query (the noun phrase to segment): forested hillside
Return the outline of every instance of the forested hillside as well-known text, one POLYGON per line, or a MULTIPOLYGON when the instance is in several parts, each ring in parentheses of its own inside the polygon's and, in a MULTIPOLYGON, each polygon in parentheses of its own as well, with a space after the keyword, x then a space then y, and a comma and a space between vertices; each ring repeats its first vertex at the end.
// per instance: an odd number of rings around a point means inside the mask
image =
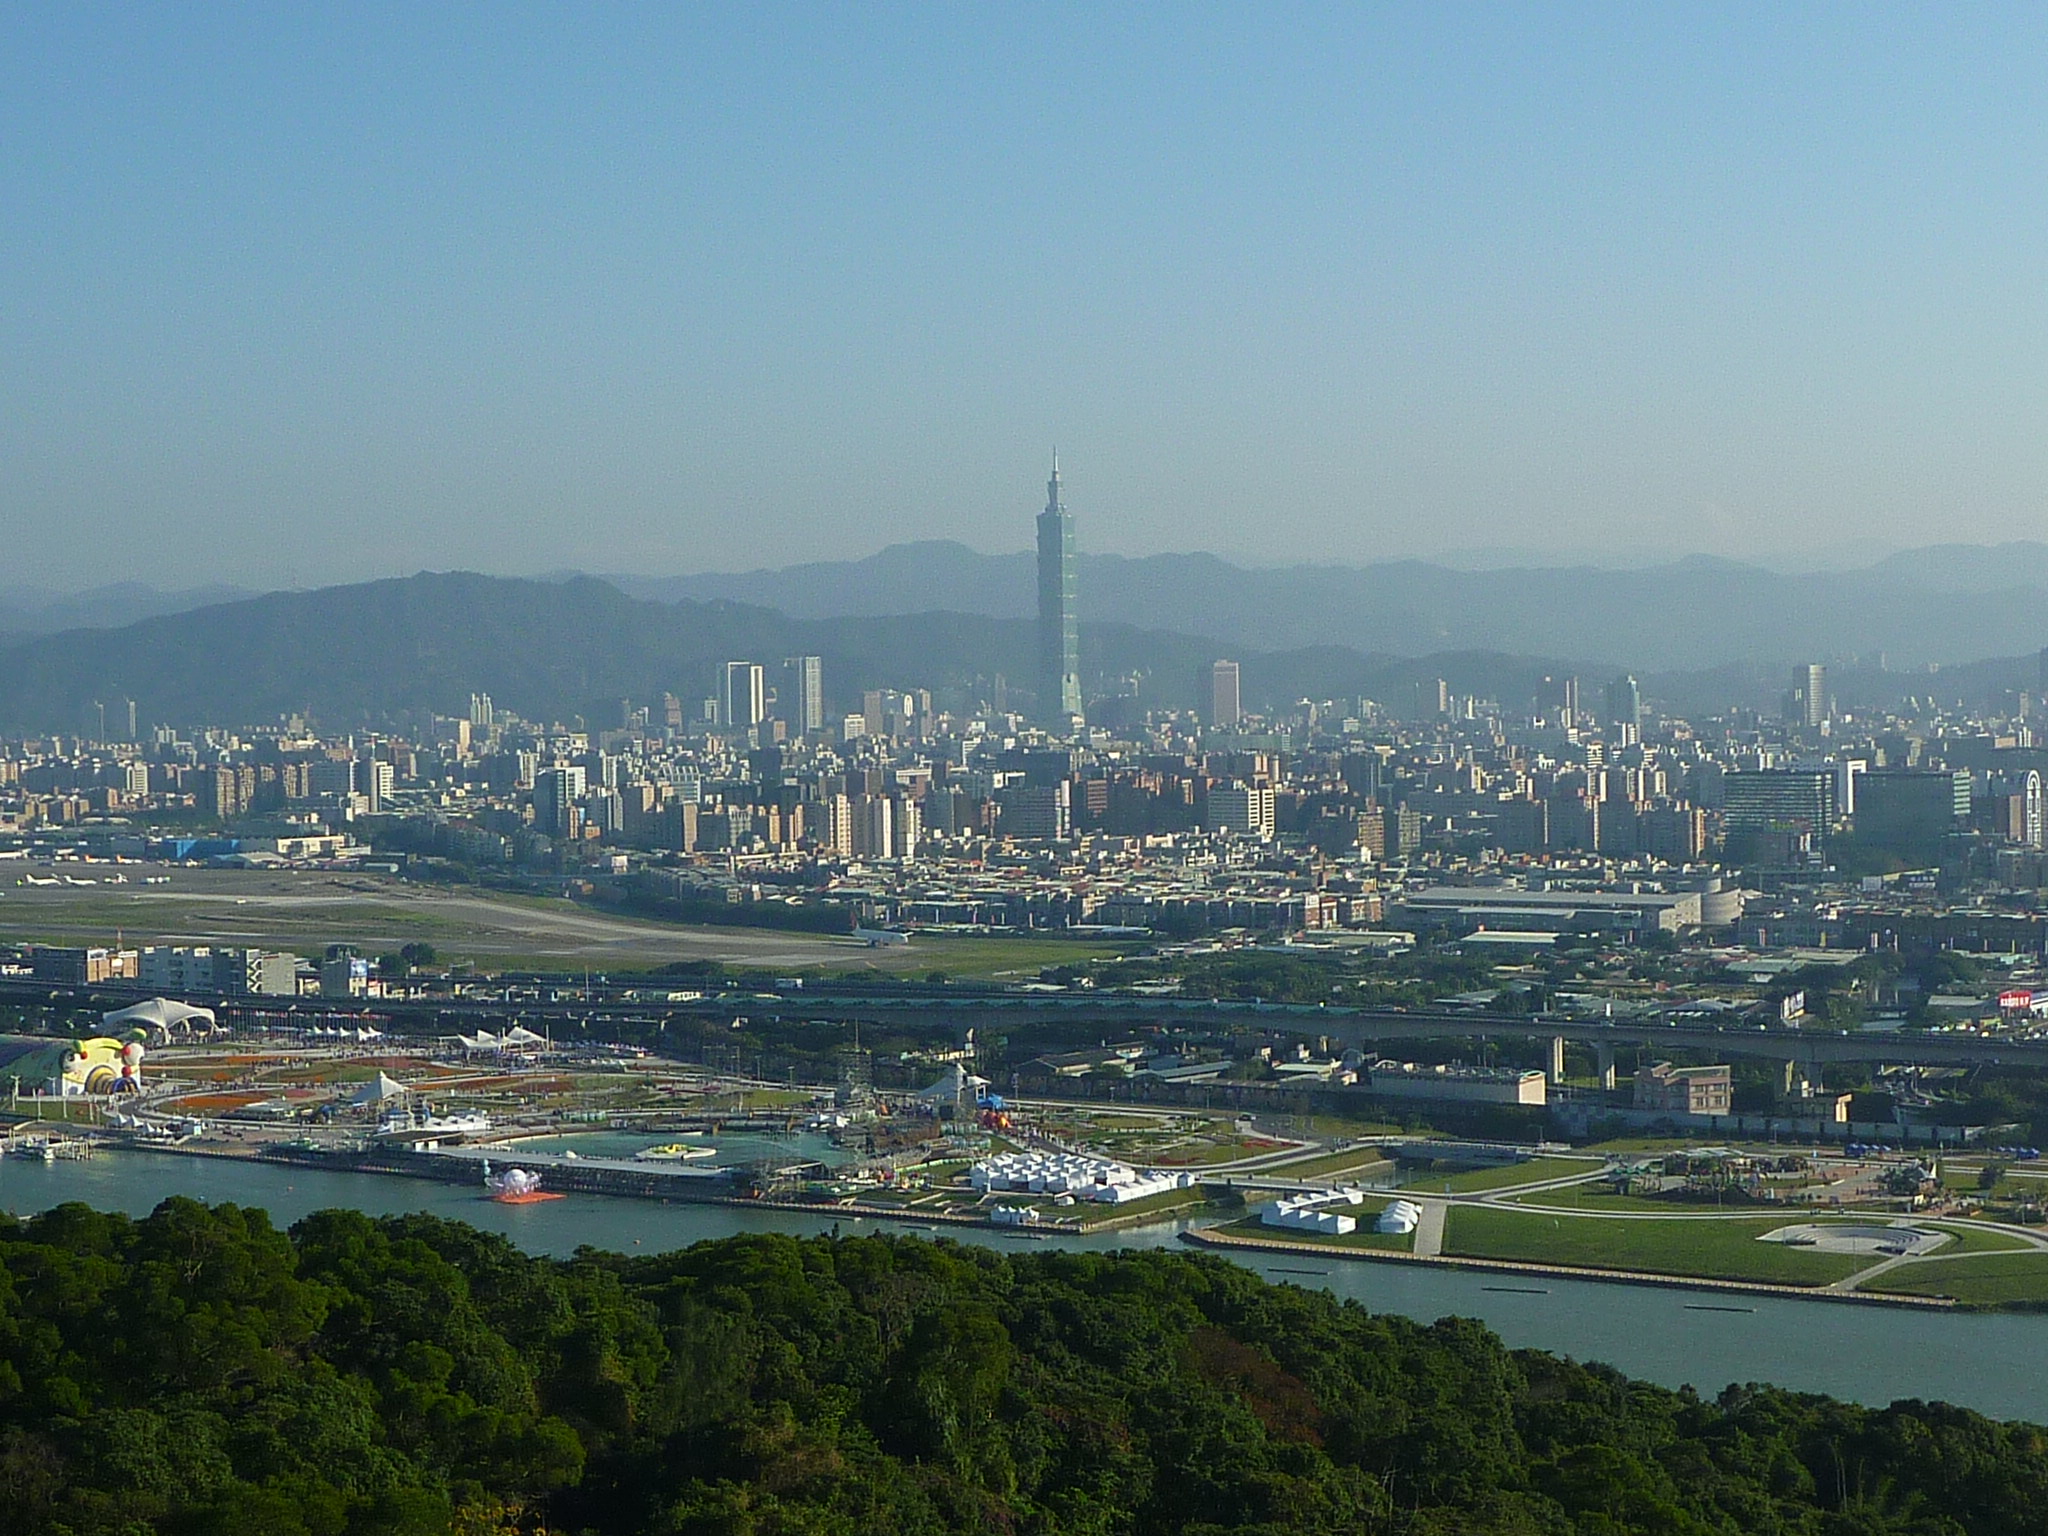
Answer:
POLYGON ((0 1532, 387 1535, 436 1532, 778 1533, 1467 1533, 2010 1536, 2040 1532, 2048 1505, 2048 1435, 1943 1407, 1907 1404, 1878 1412, 1762 1388, 1704 1400, 1503 1346, 1469 1322, 1424 1327, 1259 1279, 1222 1261, 1167 1254, 994 1253, 909 1239, 741 1237, 656 1256, 539 1260, 459 1223, 324 1212, 281 1234, 259 1212, 173 1200, 139 1223, 73 1206, 0 1229, 0 1532))
MULTIPOLYGON (((829 705, 856 711, 868 687, 930 687, 958 702, 991 694, 994 677, 1029 678, 1035 639, 1030 622, 943 611, 805 620, 734 602, 640 601, 599 580, 528 581, 456 572, 261 596, 109 629, 84 629, 0 643, 0 729, 76 731, 88 700, 134 699, 143 724, 252 724, 302 712, 334 730, 465 710, 474 689, 533 719, 610 721, 623 698, 646 704, 672 691, 691 708, 715 689, 717 667, 742 657, 769 664, 794 653, 821 655, 829 705)), ((1326 645, 1283 652, 1242 654, 1247 703, 1373 694, 1409 704, 1419 679, 1447 678, 1456 689, 1521 701, 1561 664, 1488 653, 1397 660, 1326 645)), ((1092 699, 1120 693, 1135 679, 1145 708, 1189 708, 1216 645, 1186 634, 1106 624, 1086 626, 1082 638, 1083 678, 1092 699)), ((927 597, 935 609, 946 593, 934 586, 927 597)))

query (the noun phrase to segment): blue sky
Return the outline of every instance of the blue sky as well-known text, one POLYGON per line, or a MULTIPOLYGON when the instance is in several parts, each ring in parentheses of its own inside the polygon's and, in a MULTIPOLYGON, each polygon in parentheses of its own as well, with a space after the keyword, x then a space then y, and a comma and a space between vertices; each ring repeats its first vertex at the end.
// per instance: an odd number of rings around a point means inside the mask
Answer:
POLYGON ((429 567, 689 571, 858 555, 908 537, 1021 548, 1057 440, 1084 548, 1203 549, 1259 563, 1518 550, 1558 559, 1692 552, 1843 564, 1925 541, 2048 538, 2048 25, 2037 7, 397 7, 218 6, 10 8, 0 32, 0 510, 16 579, 72 586, 106 578, 308 584, 429 567))

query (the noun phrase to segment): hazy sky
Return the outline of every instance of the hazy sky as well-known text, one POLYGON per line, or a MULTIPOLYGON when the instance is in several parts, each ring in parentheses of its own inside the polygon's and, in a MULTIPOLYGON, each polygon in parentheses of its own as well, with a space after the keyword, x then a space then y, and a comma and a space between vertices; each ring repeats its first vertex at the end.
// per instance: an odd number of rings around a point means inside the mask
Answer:
POLYGON ((1023 547, 1057 440, 1084 549, 1203 549, 1262 562, 1503 548, 1843 558, 1919 542, 2048 537, 2048 33, 2038 7, 933 6, 206 5, 0 9, 0 509, 10 580, 317 583, 429 567, 689 571, 862 554, 901 539, 950 535, 989 550, 1023 547))

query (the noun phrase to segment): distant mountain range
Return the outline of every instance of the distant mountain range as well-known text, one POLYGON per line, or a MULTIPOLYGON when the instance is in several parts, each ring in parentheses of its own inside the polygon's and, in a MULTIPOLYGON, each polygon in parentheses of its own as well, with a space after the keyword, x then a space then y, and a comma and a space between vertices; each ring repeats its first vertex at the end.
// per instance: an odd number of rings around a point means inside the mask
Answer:
MULTIPOLYGON (((256 597, 107 629, 80 629, 0 646, 0 728, 76 730, 89 701, 134 698, 143 722, 254 724, 302 712, 333 728, 382 724, 409 716, 460 712, 475 689, 531 717, 602 721, 625 699, 645 704, 673 691, 691 707, 711 693, 718 663, 736 656, 771 663, 788 654, 819 653, 833 705, 856 710, 866 688, 929 686, 953 708, 993 694, 997 677, 1007 678, 1017 708, 1027 708, 1034 635, 1030 620, 944 612, 803 619, 745 603, 636 599, 595 578, 542 581, 447 573, 256 597)), ((1417 681, 1442 675, 1458 689, 1521 700, 1555 663, 1484 653, 1408 658, 1366 656, 1340 646, 1241 654, 1250 700, 1369 695, 1413 699, 1417 681)), ((1092 698, 1129 691, 1146 707, 1188 707, 1216 647, 1206 638, 1109 623, 1083 626, 1083 659, 1092 698)))
POLYGON ((179 590, 161 590, 139 582, 121 582, 70 594, 25 587, 0 588, 0 635, 42 634, 87 627, 116 627, 140 620, 230 601, 252 595, 247 589, 219 584, 179 590))
MULTIPOLYGON (((999 676, 1018 707, 1028 707, 1033 648, 1031 559, 940 543, 896 546, 868 559, 725 576, 514 579, 453 572, 251 597, 116 586, 32 608, 37 625, 72 612, 73 627, 0 641, 0 729, 76 730, 90 700, 136 699, 144 722, 251 724, 302 711, 333 728, 459 711, 477 689, 532 717, 604 721, 623 699, 647 704, 672 691, 690 708, 709 694, 721 660, 821 654, 832 706, 857 710, 864 688, 930 686, 953 708, 993 695, 999 676)), ((1403 714, 1429 679, 1522 710, 1548 675, 1576 672, 1591 691, 1619 669, 1636 671, 1649 697, 1683 713, 1775 705, 1795 659, 1828 659, 1838 699, 1860 707, 1920 694, 1973 702, 2040 685, 2035 653, 2048 636, 2048 544, 1935 546, 1850 572, 1793 576, 1706 558, 1624 573, 1587 568, 1462 571, 1422 563, 1246 570, 1205 555, 1083 558, 1083 683, 1108 711, 1195 705, 1202 669, 1221 652, 1241 661, 1248 706, 1368 696, 1403 714)))
MULTIPOLYGON (((1365 653, 1417 656, 1451 649, 1566 656, 1645 671, 1881 656, 1894 667, 2034 651, 2048 641, 2048 544, 2027 542, 1995 546, 1941 545, 1900 553, 1861 569, 1790 574, 1702 555, 1623 572, 1587 566, 1469 570, 1409 560, 1355 567, 1311 564, 1245 569, 1209 555, 1081 556, 1079 587, 1083 620, 1202 635, 1224 646, 1266 651, 1337 645, 1365 653)), ((954 541, 899 544, 861 560, 681 577, 608 576, 629 594, 667 601, 729 599, 812 619, 913 612, 938 606, 995 617, 1028 618, 1034 610, 1031 554, 984 555, 954 541)))

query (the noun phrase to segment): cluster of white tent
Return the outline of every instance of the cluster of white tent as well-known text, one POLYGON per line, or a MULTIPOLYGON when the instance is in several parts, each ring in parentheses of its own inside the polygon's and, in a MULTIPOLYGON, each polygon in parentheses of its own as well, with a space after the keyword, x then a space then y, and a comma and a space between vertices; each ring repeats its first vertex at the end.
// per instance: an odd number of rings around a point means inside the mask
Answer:
MULTIPOLYGON (((158 996, 102 1016, 103 1026, 112 1033, 134 1028, 146 1030, 154 1044, 166 1044, 179 1039, 217 1038, 229 1032, 211 1009, 158 996)), ((367 1043, 385 1038, 384 1032, 372 1026, 313 1026, 297 1031, 308 1038, 367 1043)))
POLYGON ((1355 1188, 1309 1192, 1283 1197, 1265 1208, 1260 1217, 1261 1225, 1312 1231, 1332 1235, 1344 1235, 1356 1231, 1357 1219, 1337 1207, 1356 1207, 1363 1204, 1364 1195, 1355 1188))
MULTIPOLYGON (((1331 1235, 1345 1235, 1357 1230, 1358 1218, 1348 1212, 1364 1204, 1365 1196, 1359 1189, 1344 1189, 1307 1192, 1279 1199, 1264 1209, 1260 1218, 1262 1225, 1311 1231, 1331 1235)), ((1383 1234, 1405 1234, 1415 1232, 1422 1211, 1413 1201, 1396 1198, 1374 1218, 1373 1231, 1383 1234)))
POLYGON ((366 1043, 384 1038, 384 1032, 371 1026, 337 1026, 333 1027, 313 1026, 301 1031, 307 1038, 344 1040, 352 1040, 358 1043, 366 1043))
POLYGON ((1014 1191, 1069 1196, 1096 1202, 1120 1204, 1194 1185, 1192 1173, 1141 1172, 1118 1162, 1058 1152, 1016 1152, 999 1154, 971 1166, 969 1184, 978 1191, 1014 1191))
POLYGON ((468 1053, 499 1054, 544 1048, 547 1044, 546 1037, 520 1026, 516 1026, 503 1034, 496 1034, 480 1029, 474 1036, 458 1034, 456 1038, 468 1053))

